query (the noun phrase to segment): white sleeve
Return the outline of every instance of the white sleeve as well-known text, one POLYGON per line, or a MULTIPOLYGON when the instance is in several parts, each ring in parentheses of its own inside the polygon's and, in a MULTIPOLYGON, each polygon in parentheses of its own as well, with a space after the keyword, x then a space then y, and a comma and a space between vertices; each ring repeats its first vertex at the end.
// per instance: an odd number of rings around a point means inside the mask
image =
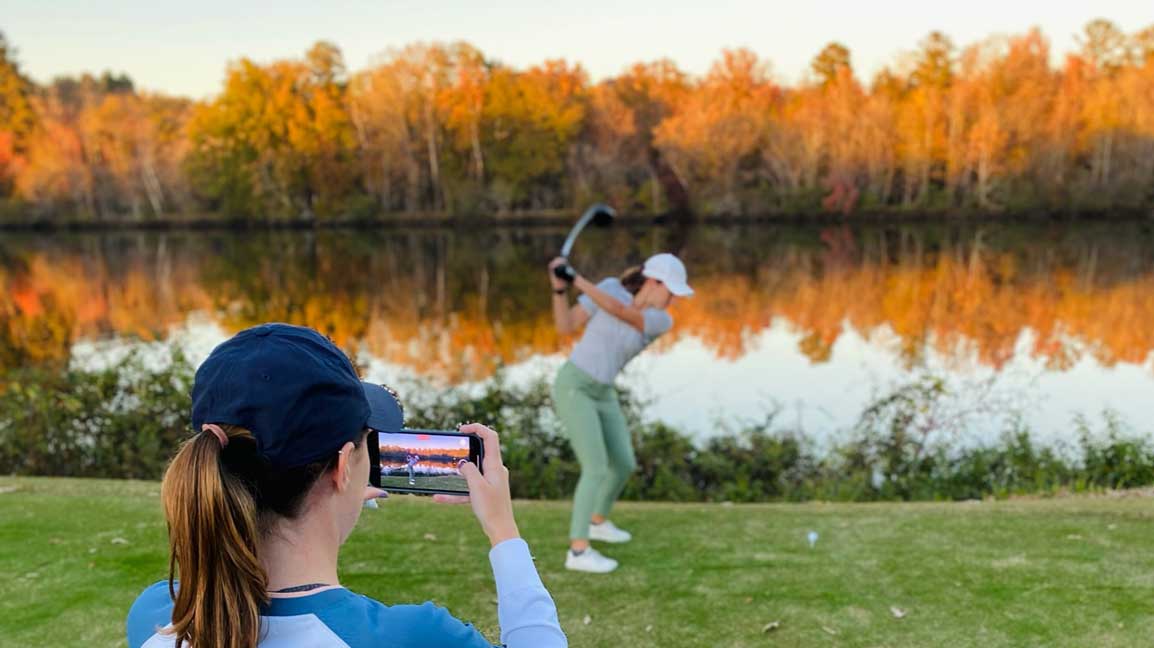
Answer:
POLYGON ((568 646, 567 639, 560 626, 555 604, 541 581, 525 541, 519 538, 505 541, 492 548, 489 555, 496 583, 501 642, 508 648, 564 648, 568 646))

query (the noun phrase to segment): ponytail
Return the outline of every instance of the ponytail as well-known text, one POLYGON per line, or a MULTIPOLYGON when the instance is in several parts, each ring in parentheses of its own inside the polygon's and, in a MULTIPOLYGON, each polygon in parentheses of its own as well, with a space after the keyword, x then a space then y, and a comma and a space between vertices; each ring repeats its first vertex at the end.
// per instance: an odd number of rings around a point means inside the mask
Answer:
POLYGON ((266 573, 257 556, 259 519, 253 483, 225 468, 224 454, 250 453, 256 459, 255 440, 247 430, 226 425, 229 443, 226 448, 213 434, 199 433, 184 443, 166 471, 161 492, 168 525, 170 549, 169 587, 174 603, 171 632, 178 648, 186 643, 196 648, 254 648, 260 639, 260 606, 268 602, 266 573), (180 584, 175 587, 178 568, 180 584))
POLYGON ((635 295, 639 292, 647 279, 643 273, 643 266, 635 266, 626 270, 620 277, 620 281, 625 288, 630 294, 635 295))
MULTIPOLYGON (((282 519, 293 519, 301 512, 306 495, 320 476, 336 467, 339 455, 299 467, 271 469, 257 451, 255 436, 243 427, 206 425, 206 431, 195 435, 183 444, 165 471, 161 492, 168 527, 170 551, 169 590, 174 603, 171 628, 165 632, 175 635, 176 648, 187 644, 193 648, 255 648, 260 640, 261 607, 269 602, 268 577, 258 555, 259 541, 282 519)), ((353 445, 359 448, 364 439, 364 434, 353 445)))

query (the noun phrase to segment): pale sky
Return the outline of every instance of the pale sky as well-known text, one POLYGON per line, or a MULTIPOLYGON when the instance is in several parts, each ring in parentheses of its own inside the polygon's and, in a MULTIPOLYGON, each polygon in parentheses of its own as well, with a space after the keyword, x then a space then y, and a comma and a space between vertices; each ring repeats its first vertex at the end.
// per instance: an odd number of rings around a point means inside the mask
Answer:
POLYGON ((1090 19, 1105 16, 1129 34, 1154 23, 1154 7, 1149 0, 1098 0, 1092 3, 1019 0, 912 1, 908 0, 804 1, 667 0, 657 2, 591 0, 571 3, 532 1, 361 1, 353 0, 257 2, 210 0, 176 3, 162 0, 5 0, 0 28, 16 48, 23 70, 38 82, 60 75, 108 70, 127 73, 143 89, 203 98, 219 92, 227 63, 244 56, 262 62, 301 55, 315 40, 330 40, 340 47, 351 70, 366 67, 378 53, 413 42, 467 40, 492 59, 521 68, 554 57, 582 63, 595 81, 618 73, 630 63, 667 57, 692 74, 704 74, 723 48, 746 46, 770 61, 777 81, 792 84, 802 77, 811 58, 829 41, 838 40, 850 48, 857 74, 866 80, 935 29, 944 31, 961 47, 993 35, 1021 33, 1036 25, 1048 36, 1057 58, 1076 47, 1074 37, 1090 19))

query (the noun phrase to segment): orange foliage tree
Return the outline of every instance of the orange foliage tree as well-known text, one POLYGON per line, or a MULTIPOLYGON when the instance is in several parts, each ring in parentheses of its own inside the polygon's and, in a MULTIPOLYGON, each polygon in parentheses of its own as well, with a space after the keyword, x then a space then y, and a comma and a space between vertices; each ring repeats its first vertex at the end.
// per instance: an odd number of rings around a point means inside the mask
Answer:
POLYGON ((850 49, 832 42, 817 53, 801 83, 786 88, 773 81, 769 63, 749 50, 724 51, 705 76, 694 79, 667 60, 629 66, 619 74, 592 84, 579 64, 554 60, 520 70, 492 60, 468 43, 421 43, 386 52, 365 69, 349 73, 336 46, 319 42, 301 57, 262 64, 243 59, 230 65, 220 95, 199 104, 137 93, 127 79, 83 77, 36 88, 21 75, 5 40, 0 44, 0 190, 60 218, 151 218, 195 211, 260 219, 357 218, 391 212, 469 214, 578 208, 592 200, 608 200, 628 211, 661 212, 694 208, 701 213, 971 211, 993 214, 1038 210, 1066 211, 1150 208, 1154 197, 1154 26, 1128 35, 1106 20, 1095 20, 1056 70, 1051 64, 1050 44, 1038 30, 958 47, 945 33, 933 32, 865 84, 855 76, 850 49))

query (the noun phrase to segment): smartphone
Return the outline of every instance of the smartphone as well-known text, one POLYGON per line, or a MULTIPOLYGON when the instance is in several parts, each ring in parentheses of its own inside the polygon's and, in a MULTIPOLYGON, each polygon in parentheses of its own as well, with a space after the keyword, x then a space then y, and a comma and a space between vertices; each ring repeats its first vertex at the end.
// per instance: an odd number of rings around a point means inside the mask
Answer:
POLYGON ((482 468, 483 446, 480 436, 445 430, 407 430, 402 432, 376 432, 370 435, 369 446, 371 466, 370 480, 373 486, 395 493, 443 494, 468 495, 468 484, 458 469, 460 462, 467 460, 482 468))

